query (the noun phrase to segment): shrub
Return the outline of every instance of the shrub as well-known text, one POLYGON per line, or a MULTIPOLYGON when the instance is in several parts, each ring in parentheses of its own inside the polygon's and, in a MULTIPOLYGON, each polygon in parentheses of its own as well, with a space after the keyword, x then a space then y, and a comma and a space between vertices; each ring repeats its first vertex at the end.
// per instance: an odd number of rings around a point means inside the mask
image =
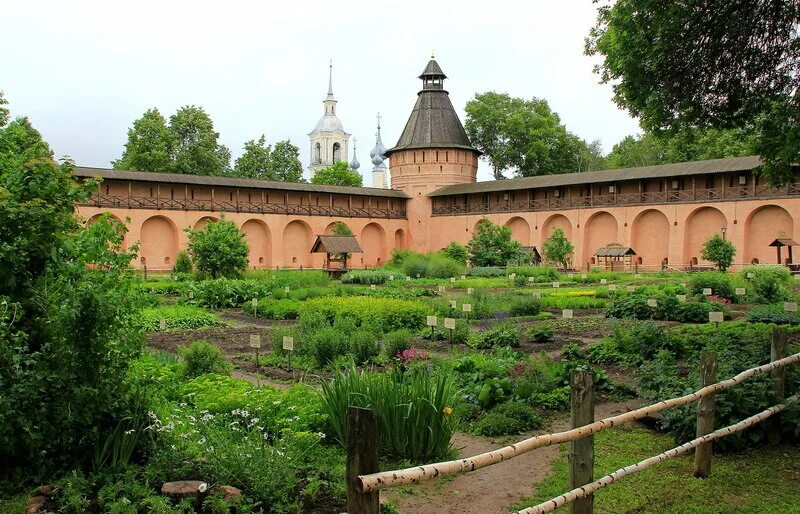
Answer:
POLYGON ((191 292, 194 297, 191 301, 201 306, 212 308, 237 307, 241 306, 245 301, 268 296, 277 285, 272 281, 250 280, 236 280, 221 278, 223 279, 209 280, 194 283, 190 285, 187 292, 191 292))
POLYGON ((602 308, 606 306, 606 302, 602 299, 583 296, 559 296, 554 295, 550 296, 543 296, 540 301, 541 308, 568 309, 575 309, 573 310, 602 308))
POLYGON ((722 272, 703 272, 692 275, 690 286, 692 295, 698 295, 702 294, 703 289, 710 288, 714 295, 728 299, 732 301, 736 301, 735 288, 732 276, 722 272))
POLYGON ((475 348, 481 349, 505 347, 518 347, 520 343, 520 337, 517 328, 512 324, 508 322, 500 323, 483 332, 474 334, 470 337, 469 344, 475 348))
POLYGON ((327 327, 319 330, 307 338, 304 353, 310 353, 314 358, 319 368, 324 367, 331 363, 338 357, 347 354, 349 349, 349 334, 343 333, 335 327, 327 327))
POLYGON ((526 284, 529 282, 528 278, 533 277, 535 283, 547 283, 559 280, 560 276, 558 272, 555 268, 546 266, 536 267, 526 266, 528 267, 509 267, 507 270, 507 274, 515 274, 518 278, 522 278, 520 285, 526 284))
POLYGON ((173 272, 177 274, 185 274, 187 275, 193 273, 193 264, 190 256, 187 251, 182 250, 177 254, 174 267, 173 272))
POLYGON ((504 435, 509 435, 518 434, 524 431, 525 429, 522 423, 515 419, 498 412, 489 412, 477 421, 474 425, 473 430, 475 434, 490 437, 504 435))
POLYGON ((402 269, 405 275, 415 278, 423 277, 427 276, 428 268, 428 261, 425 256, 418 254, 412 254, 403 259, 402 265, 402 269))
POLYGON ((390 357, 396 357, 405 350, 410 348, 412 344, 411 339, 411 332, 408 330, 398 330, 385 334, 383 337, 383 348, 386 355, 390 357))
POLYGON ((647 321, 646 322, 628 326, 619 325, 615 326, 613 335, 607 338, 603 342, 588 346, 587 352, 589 360, 595 363, 622 363, 635 364, 645 360, 650 360, 661 350, 677 352, 679 348, 673 342, 667 333, 654 323, 647 321))
POLYGON ((379 374, 363 372, 351 368, 336 373, 332 381, 323 381, 320 396, 330 423, 328 431, 340 444, 345 445, 345 424, 348 406, 372 407, 377 421, 381 453, 391 457, 418 462, 444 457, 450 448, 450 443, 457 420, 452 414, 457 395, 450 376, 443 373, 431 374, 426 369, 416 368, 403 371, 396 368, 388 372, 379 374))
POLYGON ((205 341, 195 341, 188 347, 182 347, 179 349, 183 362, 183 374, 190 379, 208 373, 214 373, 224 375, 228 375, 233 367, 225 358, 220 348, 212 344, 205 341))
POLYGON ((701 255, 703 259, 715 263, 721 271, 725 271, 732 264, 736 251, 735 247, 732 242, 725 239, 725 238, 715 234, 708 239, 703 245, 701 249, 701 255))
POLYGON ((462 265, 466 265, 468 257, 468 252, 467 247, 456 242, 452 242, 442 250, 443 254, 452 260, 462 265))
POLYGON ((524 430, 531 430, 541 428, 543 424, 541 419, 532 408, 522 403, 516 402, 506 402, 495 407, 492 412, 501 414, 520 422, 524 430))
POLYGON ((676 296, 668 293, 648 295, 646 291, 620 296, 615 299, 607 309, 605 314, 607 318, 634 319, 650 319, 676 321, 687 323, 703 323, 708 322, 708 313, 714 311, 722 311, 725 317, 730 317, 730 312, 725 306, 715 302, 701 301, 691 301, 681 302, 677 300, 676 296), (657 308, 649 307, 646 301, 650 298, 654 298, 657 302, 657 308))
POLYGON ((400 248, 395 248, 391 254, 391 258, 388 264, 391 267, 395 268, 399 268, 403 267, 405 263, 409 258, 414 257, 421 256, 421 254, 412 250, 408 249, 400 248))
POLYGON ((397 280, 404 280, 405 276, 398 270, 384 269, 375 269, 373 270, 364 270, 350 271, 344 274, 341 278, 341 282, 345 284, 364 284, 369 285, 373 284, 377 285, 384 284, 389 281, 392 275, 397 280))
POLYGON ((788 297, 787 292, 781 279, 777 277, 773 274, 764 273, 755 275, 751 282, 753 291, 753 296, 756 303, 773 303, 784 300, 788 297))
POLYGON ((754 280, 760 277, 770 277, 779 283, 786 285, 791 281, 791 273, 787 267, 782 265, 772 265, 760 264, 758 265, 750 265, 746 266, 739 271, 738 275, 741 279, 749 281, 754 280), (752 279, 747 276, 752 274, 752 279))
POLYGON ((350 334, 350 352, 355 360, 356 364, 364 364, 369 362, 380 354, 380 347, 375 337, 372 333, 365 330, 358 330, 350 334))
POLYGON ((544 258, 550 262, 559 264, 564 268, 568 268, 570 259, 574 251, 574 247, 569 239, 565 237, 563 229, 556 227, 550 236, 543 244, 542 250, 544 258))
POLYGON ((509 313, 512 316, 535 316, 541 311, 541 302, 535 299, 521 298, 514 301, 511 306, 509 313))
POLYGON ((554 330, 552 326, 548 324, 537 324, 532 327, 529 334, 533 342, 541 344, 551 342, 554 338, 554 330))
POLYGON ((796 312, 789 312, 784 310, 783 305, 771 305, 756 307, 748 311, 746 317, 747 321, 755 323, 772 323, 782 325, 797 325, 800 321, 796 312))
POLYGON ((494 277, 502 277, 507 275, 505 268, 497 267, 475 267, 467 269, 468 276, 473 277, 491 278, 494 277))
POLYGON ((469 259, 472 264, 478 266, 505 266, 510 261, 518 260, 522 257, 521 244, 512 238, 512 232, 510 227, 495 224, 487 219, 483 219, 478 224, 472 238, 468 243, 469 259))
POLYGON ((462 264, 442 254, 432 254, 429 258, 426 272, 426 276, 433 278, 444 278, 457 277, 465 273, 465 266, 462 264))
POLYGON ((305 302, 300 311, 300 319, 312 313, 319 313, 330 323, 341 317, 347 317, 353 320, 357 326, 366 326, 378 332, 388 332, 405 328, 416 329, 424 326, 428 310, 424 305, 414 301, 387 298, 365 297, 339 297, 312 299, 305 302))
POLYGON ((248 314, 268 319, 282 320, 295 319, 299 316, 299 312, 302 306, 302 302, 297 300, 287 299, 283 299, 275 300, 267 298, 258 300, 255 311, 252 306, 252 301, 246 301, 242 306, 243 311, 248 314))
POLYGON ((187 305, 174 305, 163 307, 147 308, 140 310, 138 324, 143 331, 148 332, 156 331, 160 329, 160 322, 163 318, 167 330, 189 330, 206 327, 215 326, 220 326, 224 324, 215 313, 210 312, 198 307, 187 305))

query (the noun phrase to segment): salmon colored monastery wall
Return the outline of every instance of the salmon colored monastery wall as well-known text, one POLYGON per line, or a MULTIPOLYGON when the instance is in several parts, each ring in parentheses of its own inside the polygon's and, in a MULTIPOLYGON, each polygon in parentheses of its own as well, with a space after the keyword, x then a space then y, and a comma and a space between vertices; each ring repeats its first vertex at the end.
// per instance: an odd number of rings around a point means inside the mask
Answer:
MULTIPOLYGON (((335 222, 340 220, 351 229, 366 252, 353 255, 348 264, 353 267, 375 266, 385 264, 394 248, 405 245, 405 236, 408 232, 408 221, 403 219, 337 218, 326 216, 267 215, 225 212, 225 219, 233 221, 244 233, 250 249, 249 264, 250 268, 275 268, 323 267, 324 254, 311 254, 310 250, 316 235, 330 233, 335 222)), ((149 270, 172 270, 177 253, 187 247, 187 235, 184 229, 188 227, 199 228, 209 221, 221 218, 220 212, 142 209, 102 208, 87 206, 78 206, 78 214, 89 221, 101 213, 110 212, 119 220, 131 219, 125 239, 126 247, 138 242, 140 248, 136 266, 141 267, 146 264, 149 270)))
MULTIPOLYGON (((575 247, 572 265, 581 270, 591 265, 591 257, 599 247, 615 244, 633 247, 644 266, 660 266, 665 257, 670 265, 707 264, 700 255, 700 247, 713 234, 721 234, 721 227, 727 227, 726 237, 733 242, 737 250, 735 264, 750 264, 754 259, 763 264, 777 263, 776 249, 767 245, 779 236, 800 240, 800 231, 792 221, 800 217, 800 199, 789 199, 732 201, 617 207, 605 207, 517 213, 496 213, 481 215, 436 216, 428 217, 431 251, 443 248, 453 240, 464 243, 469 241, 478 223, 485 218, 495 223, 511 226, 513 237, 524 245, 531 244, 541 249, 543 243, 556 227, 562 228, 575 247)), ((785 250, 781 258, 787 258, 785 250)))

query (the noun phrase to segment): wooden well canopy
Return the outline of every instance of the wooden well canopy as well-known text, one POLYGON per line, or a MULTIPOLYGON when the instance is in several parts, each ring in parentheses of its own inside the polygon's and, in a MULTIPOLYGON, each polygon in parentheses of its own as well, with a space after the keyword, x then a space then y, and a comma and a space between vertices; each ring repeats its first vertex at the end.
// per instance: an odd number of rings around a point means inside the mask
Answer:
POLYGON ((778 238, 769 244, 769 246, 776 247, 777 253, 777 264, 783 264, 781 256, 781 247, 788 247, 788 256, 786 264, 792 264, 793 261, 792 256, 792 246, 798 246, 798 243, 793 240, 789 238, 778 238))
POLYGON ((325 269, 334 269, 330 263, 341 263, 338 269, 347 270, 347 255, 353 253, 363 253, 363 250, 356 239, 354 235, 318 235, 311 249, 311 253, 326 253, 325 269))
POLYGON ((613 270, 619 268, 621 262, 622 267, 630 266, 632 263, 632 258, 638 254, 630 247, 616 246, 613 245, 600 248, 594 254, 595 257, 604 259, 605 267, 613 270))
POLYGON ((541 261, 541 255, 536 246, 522 246, 521 249, 522 253, 525 255, 527 260, 532 264, 539 264, 541 261))

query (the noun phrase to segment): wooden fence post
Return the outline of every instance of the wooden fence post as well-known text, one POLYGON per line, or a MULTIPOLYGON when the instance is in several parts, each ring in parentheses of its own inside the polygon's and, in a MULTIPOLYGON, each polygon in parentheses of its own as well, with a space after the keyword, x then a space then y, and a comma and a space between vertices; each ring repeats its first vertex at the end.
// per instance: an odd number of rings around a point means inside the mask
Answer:
MULTIPOLYGON (((771 340, 771 361, 775 361, 786 357, 787 347, 788 343, 787 330, 785 327, 777 327, 773 329, 771 340)), ((782 400, 785 398, 785 381, 786 367, 780 367, 770 371, 773 388, 777 397, 782 400)))
MULTIPOLYGON (((714 412, 716 395, 712 394, 700 399, 697 410, 697 421, 696 436, 701 437, 714 431, 715 416, 714 412)), ((717 355, 713 352, 703 351, 701 355, 700 372, 700 386, 704 387, 717 382, 717 355)), ((695 451, 694 476, 704 478, 709 476, 711 471, 712 449, 712 443, 705 443, 698 446, 695 451)))
POLYGON ((372 410, 352 406, 348 408, 346 422, 346 459, 347 510, 348 514, 379 514, 379 492, 361 493, 358 488, 357 476, 379 472, 378 451, 378 441, 377 424, 372 410))
MULTIPOLYGON (((573 371, 571 378, 571 428, 577 428, 594 422, 594 380, 591 371, 573 371)), ((594 435, 570 442, 569 465, 569 471, 570 489, 578 488, 593 481, 594 441, 594 435)), ((593 495, 585 498, 579 499, 570 504, 570 514, 591 514, 593 510, 593 495)))

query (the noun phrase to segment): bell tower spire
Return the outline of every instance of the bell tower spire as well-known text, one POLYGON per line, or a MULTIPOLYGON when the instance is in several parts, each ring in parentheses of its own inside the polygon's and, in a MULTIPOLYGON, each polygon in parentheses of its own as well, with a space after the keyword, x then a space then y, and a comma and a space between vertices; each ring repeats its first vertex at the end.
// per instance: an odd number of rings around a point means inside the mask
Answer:
POLYGON ((313 177, 317 170, 341 161, 348 162, 349 146, 350 135, 344 131, 342 123, 337 116, 337 101, 333 95, 332 78, 332 58, 329 62, 329 79, 327 95, 323 101, 324 113, 317 123, 313 131, 309 133, 310 145, 309 173, 313 177))

